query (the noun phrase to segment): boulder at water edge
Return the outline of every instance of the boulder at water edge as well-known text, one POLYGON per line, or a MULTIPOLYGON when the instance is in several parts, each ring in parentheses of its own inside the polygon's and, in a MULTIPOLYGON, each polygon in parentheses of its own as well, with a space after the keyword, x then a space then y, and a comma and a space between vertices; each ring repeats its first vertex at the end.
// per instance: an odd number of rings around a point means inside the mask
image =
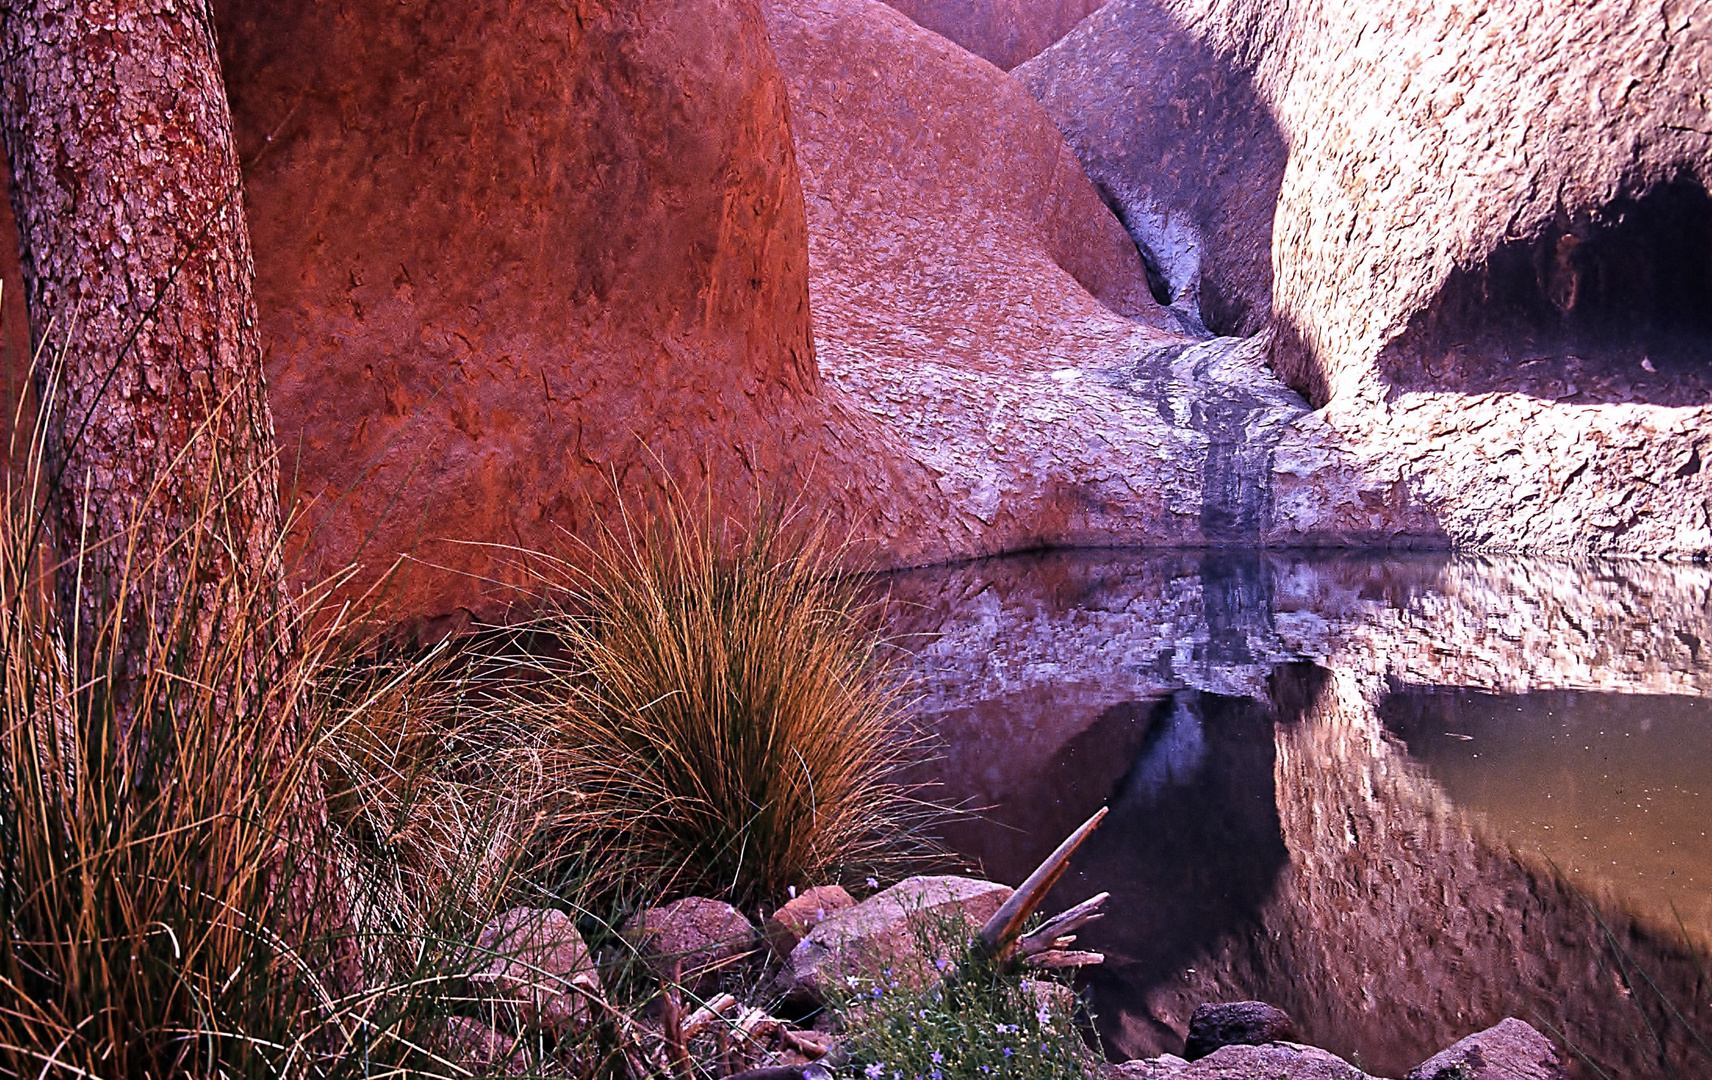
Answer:
POLYGON ((1515 1018, 1507 1018, 1495 1026, 1466 1037, 1410 1071, 1406 1080, 1564 1080, 1566 1076, 1552 1043, 1530 1024, 1515 1018))

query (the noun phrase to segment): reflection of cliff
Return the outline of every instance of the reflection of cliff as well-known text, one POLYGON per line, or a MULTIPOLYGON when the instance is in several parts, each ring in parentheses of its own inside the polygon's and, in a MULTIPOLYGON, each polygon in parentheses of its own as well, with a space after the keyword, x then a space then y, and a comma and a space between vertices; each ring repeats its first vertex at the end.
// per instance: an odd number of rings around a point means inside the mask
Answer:
POLYGON ((1587 560, 1571 562, 1416 554, 1379 556, 1236 552, 1081 552, 994 559, 900 574, 889 579, 900 604, 901 629, 921 654, 929 714, 1042 686, 1060 699, 1073 692, 1105 705, 1182 686, 1218 693, 1263 696, 1266 676, 1276 662, 1308 658, 1376 687, 1385 681, 1504 690, 1578 689, 1712 696, 1712 566, 1587 560))
POLYGON ((1279 634, 1285 650, 1320 658, 1333 670, 1412 683, 1474 687, 1504 691, 1575 689, 1712 696, 1712 568, 1704 565, 1585 560, 1570 562, 1472 557, 1387 559, 1371 558, 1273 560, 1279 634))
POLYGON ((1697 1030, 1712 1028, 1712 1009, 1698 959, 1667 934, 1630 918, 1608 899, 1591 904, 1541 866, 1528 866, 1478 832, 1382 728, 1374 709, 1352 679, 1333 676, 1296 721, 1278 726, 1275 772, 1276 807, 1290 863, 1259 918, 1260 931, 1210 950, 1152 988, 1145 1001, 1154 1014, 1179 1030, 1197 1001, 1255 995, 1287 1008, 1310 1039, 1381 1073, 1400 1074, 1441 1046, 1510 1014, 1562 1035, 1574 1074, 1639 1077, 1679 1075, 1712 1065, 1682 1023, 1670 1018, 1659 994, 1697 1030))
POLYGON ((952 796, 990 807, 988 823, 964 822, 950 840, 997 876, 1015 881, 1093 808, 1109 802, 1114 814, 1081 854, 1055 902, 1068 903, 1101 888, 1112 891, 1111 915, 1082 939, 1112 958, 1094 982, 1101 1026, 1115 1055, 1176 1052, 1195 1003, 1257 995, 1290 1009, 1307 1037, 1382 1074, 1400 1075, 1439 1047, 1510 1014, 1555 1029, 1613 1077, 1665 1076, 1645 1022, 1659 1024, 1667 1058, 1686 1070, 1712 1068, 1641 982, 1632 1000, 1600 922, 1699 1030, 1712 1029, 1712 1008, 1691 954, 1655 921, 1633 919, 1615 892, 1598 892, 1591 908, 1536 857, 1520 858, 1475 820, 1383 726, 1373 704, 1390 688, 1444 686, 1507 691, 1565 689, 1712 697, 1712 570, 1706 567, 1413 557, 1078 552, 970 563, 891 579, 923 675, 923 719, 946 739, 942 758, 928 767, 952 796))

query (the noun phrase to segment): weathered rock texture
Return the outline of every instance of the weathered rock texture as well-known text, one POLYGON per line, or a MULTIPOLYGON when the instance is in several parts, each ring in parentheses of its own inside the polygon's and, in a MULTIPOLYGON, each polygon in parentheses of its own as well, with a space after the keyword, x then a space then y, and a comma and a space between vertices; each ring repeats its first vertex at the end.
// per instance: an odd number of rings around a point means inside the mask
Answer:
POLYGON ((856 902, 843 887, 836 885, 823 885, 813 887, 794 897, 766 918, 762 927, 762 935, 770 951, 780 959, 786 958, 799 941, 814 927, 828 918, 854 906, 856 902))
POLYGON ((1432 532, 1433 523, 1387 507, 1395 482, 1370 482, 1321 439, 1330 429, 1306 430, 1290 463, 1273 463, 1273 448, 1306 406, 1266 373, 1263 342, 1187 337, 1182 321, 1152 300, 1139 259, 1043 112, 1013 81, 875 0, 772 0, 768 23, 788 83, 809 211, 811 282, 819 355, 828 379, 892 428, 953 501, 945 543, 972 552, 1052 544, 1251 542, 1269 534, 1274 468, 1287 467, 1302 484, 1325 476, 1324 495, 1306 515, 1316 536, 1360 537, 1432 532))
POLYGON ((717 505, 741 510, 760 497, 803 498, 832 521, 897 540, 904 559, 942 511, 921 512, 939 498, 875 422, 822 390, 810 340, 803 210, 782 85, 755 0, 685 0, 543 9, 487 1, 447 8, 422 1, 346 5, 232 0, 221 9, 221 42, 246 173, 271 389, 311 574, 359 555, 383 567, 401 552, 458 574, 418 567, 397 589, 403 614, 493 613, 519 575, 490 543, 552 548, 614 512, 616 488, 639 501, 663 472, 692 492, 712 484, 717 505))
POLYGON ((1283 1010, 1264 1002, 1244 1001, 1200 1004, 1191 1016, 1183 1055, 1189 1062, 1205 1057, 1221 1047, 1235 1045, 1258 1045, 1271 1042, 1288 1041, 1297 1038, 1294 1024, 1283 1010))
POLYGON ((1395 480, 1393 501, 1435 518, 1444 542, 1512 549, 1694 554, 1712 549, 1700 436, 1712 387, 1712 201, 1706 196, 1712 127, 1701 69, 1712 53, 1703 6, 1686 2, 1645 9, 1612 0, 1474 11, 1446 0, 1403 11, 1358 1, 1240 4, 1216 0, 1117 0, 1021 69, 1177 295, 1196 300, 1210 328, 1245 333, 1269 322, 1272 366, 1325 411, 1316 444, 1349 447, 1354 474, 1395 480))
POLYGON ((1156 278, 1171 299, 1217 333, 1247 335, 1267 327, 1271 313, 1273 212, 1289 147, 1252 80, 1252 61, 1223 56, 1158 0, 1122 0, 1107 5, 1048 52, 1015 72, 1052 114, 1097 185, 1144 250, 1156 278))
POLYGON ((701 897, 688 897, 668 904, 643 910, 630 918, 620 931, 651 971, 663 977, 677 970, 687 985, 752 952, 758 943, 758 931, 748 918, 728 903, 701 897))
POLYGON ((885 0, 922 26, 938 33, 1005 70, 1010 70, 1059 39, 1080 20, 1101 6, 1107 0, 885 0))

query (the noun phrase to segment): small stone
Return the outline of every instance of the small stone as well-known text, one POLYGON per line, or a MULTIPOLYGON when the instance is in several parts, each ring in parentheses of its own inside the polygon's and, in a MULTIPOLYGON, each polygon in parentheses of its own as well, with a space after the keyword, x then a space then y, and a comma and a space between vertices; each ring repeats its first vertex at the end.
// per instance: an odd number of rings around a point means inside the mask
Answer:
POLYGON ((1464 1038, 1410 1071, 1406 1080, 1565 1080, 1566 1075, 1550 1041, 1530 1024, 1515 1018, 1506 1018, 1494 1026, 1464 1038))
POLYGON ((547 909, 515 908, 492 919, 477 936, 477 953, 468 977, 472 983, 511 1003, 522 1026, 561 1035, 588 1022, 591 1007, 585 997, 570 986, 573 979, 587 979, 592 989, 599 991, 598 974, 591 955, 572 920, 563 912, 547 909))
POLYGON ((780 959, 786 958, 799 941, 815 926, 829 917, 854 906, 856 902, 843 887, 836 885, 824 885, 811 888, 795 897, 772 914, 763 924, 763 935, 770 950, 780 959))
POLYGON ((690 897, 639 912, 626 922, 620 932, 655 976, 669 976, 674 964, 681 965, 679 980, 686 986, 700 983, 717 969, 755 949, 759 933, 751 921, 730 904, 702 897, 690 897))
POLYGON ((1295 1029, 1290 1017, 1281 1009, 1259 1000, 1216 1004, 1206 1003, 1197 1006, 1191 1017, 1183 1057, 1192 1062, 1207 1056, 1221 1047, 1229 1045, 1257 1045, 1295 1039, 1295 1029))

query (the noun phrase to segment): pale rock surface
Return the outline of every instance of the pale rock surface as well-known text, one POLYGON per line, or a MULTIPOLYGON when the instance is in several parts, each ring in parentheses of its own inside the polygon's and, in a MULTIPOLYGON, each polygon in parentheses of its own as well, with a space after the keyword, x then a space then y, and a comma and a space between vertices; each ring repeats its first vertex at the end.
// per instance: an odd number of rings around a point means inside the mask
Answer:
POLYGON ((780 979, 788 994, 824 1000, 829 992, 848 990, 848 980, 855 978, 917 987, 938 976, 940 962, 948 963, 963 946, 962 934, 973 935, 1014 892, 1009 887, 986 881, 944 875, 911 877, 816 925, 792 951, 780 979), (942 956, 925 955, 923 947, 943 949, 942 956), (949 934, 960 940, 942 940, 949 934))
POLYGON ((1325 412, 1303 420, 1279 447, 1281 537, 1354 540, 1351 524, 1390 522, 1404 542, 1532 551, 1691 555, 1712 551, 1712 481, 1703 467, 1712 335, 1712 202, 1707 196, 1712 130, 1701 67, 1712 60, 1712 38, 1699 5, 1685 2, 1644 9, 1613 0, 1477 10, 1443 0, 1404 10, 1360 0, 1242 4, 1218 0, 1115 0, 1016 73, 1047 106, 1172 288, 1218 330, 1247 333, 1268 324, 1271 365, 1325 412), (1360 483, 1365 507, 1328 493, 1325 475, 1298 476, 1308 461, 1360 483))
POLYGON ((1410 1071, 1406 1080, 1566 1080, 1566 1076, 1552 1043, 1529 1023, 1511 1017, 1486 1030, 1468 1036, 1410 1071))
POLYGON ((1157 1074, 1161 1079, 1178 1080, 1373 1080, 1366 1073, 1325 1050, 1289 1042, 1276 1042, 1258 1046, 1246 1045, 1226 1045, 1210 1055, 1171 1072, 1157 1074))

